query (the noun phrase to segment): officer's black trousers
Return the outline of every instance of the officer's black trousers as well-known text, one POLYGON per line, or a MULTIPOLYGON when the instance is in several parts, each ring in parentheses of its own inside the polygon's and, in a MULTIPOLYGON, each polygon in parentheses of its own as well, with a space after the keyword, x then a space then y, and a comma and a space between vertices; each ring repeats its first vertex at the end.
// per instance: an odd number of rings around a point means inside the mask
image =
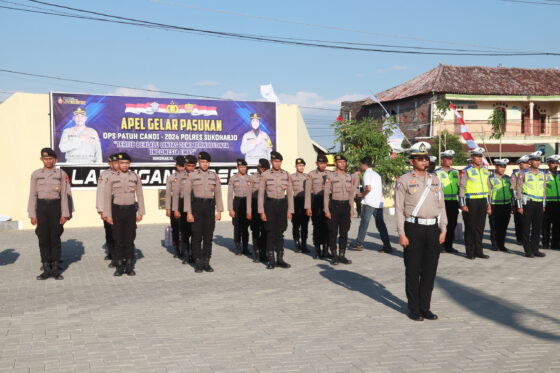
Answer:
POLYGON ((329 210, 331 214, 331 219, 327 219, 329 239, 329 246, 331 250, 336 251, 337 243, 337 235, 338 237, 338 244, 339 252, 343 252, 346 248, 348 239, 348 233, 351 224, 350 211, 350 206, 347 200, 343 201, 330 200, 329 205, 329 210))
POLYGON ((287 228, 287 213, 288 207, 286 198, 279 199, 265 198, 264 207, 267 220, 265 223, 265 229, 267 233, 267 244, 268 256, 270 257, 275 250, 278 253, 283 252, 284 241, 283 240, 283 234, 287 228))
POLYGON ((266 260, 266 247, 267 237, 264 223, 262 221, 258 212, 258 198, 252 198, 252 203, 251 210, 252 218, 250 224, 252 235, 253 249, 258 248, 259 252, 259 258, 262 262, 266 260))
POLYGON ((112 252, 114 249, 113 226, 105 221, 104 220, 104 225, 106 244, 108 252, 108 253, 112 255, 112 252))
POLYGON ((61 214, 61 204, 60 199, 47 200, 39 199, 37 202, 36 212, 37 220, 36 234, 39 240, 39 245, 42 262, 50 262, 59 261, 61 256, 61 242, 60 238, 63 232, 63 225, 60 224, 61 214))
POLYGON ((324 214, 324 205, 323 194, 312 195, 312 202, 311 206, 312 210, 313 237, 313 242, 314 246, 325 244, 328 242, 328 237, 327 220, 324 214))
POLYGON ((491 241, 493 249, 497 250, 501 250, 505 249, 505 240, 508 226, 510 221, 511 215, 511 204, 491 204, 491 214, 489 217, 490 231, 491 241))
POLYGON ((521 218, 521 214, 517 213, 517 208, 514 213, 514 222, 515 226, 516 240, 518 243, 522 243, 523 241, 521 218))
POLYGON ((453 248, 453 244, 456 225, 457 225, 457 221, 459 210, 459 202, 455 200, 445 200, 445 208, 448 221, 447 228, 446 238, 444 244, 444 249, 448 251, 453 248))
POLYGON ((234 197, 233 202, 233 209, 235 213, 235 217, 231 220, 234 227, 234 242, 238 243, 243 242, 243 245, 247 245, 248 241, 248 232, 249 222, 246 216, 247 214, 247 201, 245 197, 234 197))
POLYGON ((465 225, 465 239, 466 255, 469 257, 483 255, 482 241, 484 228, 485 228, 487 203, 487 198, 481 198, 477 199, 468 199, 465 201, 469 211, 468 213, 464 212, 462 214, 465 225))
POLYGON ((307 216, 304 206, 305 197, 294 197, 294 213, 292 216, 292 233, 295 242, 300 237, 302 242, 307 241, 308 235, 308 230, 309 216, 307 216))
POLYGON ((137 226, 136 221, 136 213, 137 211, 135 205, 117 205, 113 204, 112 207, 113 229, 113 236, 115 243, 115 247, 113 255, 113 260, 134 259, 134 242, 136 235, 136 230, 137 226))
POLYGON ((406 280, 406 292, 409 311, 416 314, 425 313, 430 310, 431 295, 434 285, 440 252, 439 238, 440 230, 437 224, 429 226, 420 225, 415 223, 405 222, 405 234, 409 241, 409 245, 404 250, 404 259, 406 280))
POLYGON ((192 205, 192 213, 194 217, 194 221, 192 224, 192 250, 194 259, 210 259, 212 252, 212 243, 215 226, 215 199, 203 199, 193 198, 192 205))
POLYGON ((556 201, 547 201, 544 218, 543 224, 542 235, 542 243, 544 247, 559 248, 560 246, 560 202, 556 201))
POLYGON ((179 238, 179 232, 181 235, 181 239, 182 243, 188 245, 190 238, 192 234, 191 229, 191 223, 188 223, 186 219, 186 212, 184 212, 184 199, 180 197, 179 202, 178 211, 182 212, 181 213, 181 217, 177 219, 174 216, 174 211, 171 212, 170 220, 170 224, 172 228, 172 240, 174 246, 178 246, 180 241, 179 238))
POLYGON ((522 224, 523 246, 526 254, 535 254, 539 252, 539 246, 544 214, 543 211, 543 203, 529 200, 523 207, 523 213, 521 222, 522 224))

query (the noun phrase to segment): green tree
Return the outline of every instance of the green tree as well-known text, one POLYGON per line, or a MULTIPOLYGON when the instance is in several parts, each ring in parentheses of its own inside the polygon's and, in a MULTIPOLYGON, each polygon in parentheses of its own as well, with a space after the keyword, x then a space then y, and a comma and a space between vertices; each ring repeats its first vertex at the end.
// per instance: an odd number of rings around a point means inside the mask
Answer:
POLYGON ((393 117, 390 121, 390 125, 384 129, 382 123, 371 118, 364 118, 358 122, 352 121, 337 122, 333 124, 336 139, 335 142, 343 144, 343 153, 348 161, 348 169, 350 173, 359 170, 359 162, 363 157, 370 156, 373 161, 373 169, 380 174, 384 185, 391 185, 397 178, 407 171, 408 160, 406 154, 398 154, 393 158, 391 149, 387 142, 389 137, 396 125, 393 117))
MULTIPOLYGON (((447 131, 442 131, 441 136, 442 151, 451 150, 455 150, 454 161, 454 165, 466 165, 469 157, 464 149, 464 145, 461 140, 459 136, 451 134, 447 131)), ((432 140, 433 145, 429 153, 434 156, 439 157, 440 150, 439 145, 439 140, 440 136, 435 136, 432 140)))
POLYGON ((495 108, 492 113, 488 119, 488 123, 492 126, 492 134, 489 139, 499 139, 499 157, 502 158, 502 138, 505 133, 505 117, 504 110, 500 108, 495 108))

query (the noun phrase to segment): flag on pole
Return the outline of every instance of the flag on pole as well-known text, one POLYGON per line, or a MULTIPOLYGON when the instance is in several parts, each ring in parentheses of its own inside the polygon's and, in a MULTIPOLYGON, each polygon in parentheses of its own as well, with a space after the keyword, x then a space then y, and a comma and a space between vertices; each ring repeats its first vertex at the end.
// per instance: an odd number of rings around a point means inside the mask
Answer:
POLYGON ((280 103, 279 99, 278 98, 273 89, 272 84, 269 84, 265 85, 261 85, 260 88, 261 95, 266 101, 280 103))
MULTIPOLYGON (((392 131, 388 139, 388 143, 394 153, 390 156, 393 158, 395 157, 395 153, 400 153, 404 151, 402 148, 402 142, 405 138, 404 134, 396 124, 393 124, 394 128, 392 128, 392 131)), ((385 113, 385 120, 382 127, 384 131, 385 130, 391 127, 390 115, 389 113, 377 97, 373 93, 369 96, 377 103, 382 107, 385 113)))
MULTIPOLYGON (((470 150, 474 149, 479 147, 469 130, 464 121, 462 117, 454 105, 450 101, 450 107, 454 113, 458 120, 460 124, 461 134, 467 145, 470 150)), ((488 163, 484 157, 483 156, 483 161, 485 166, 488 166, 488 163)))

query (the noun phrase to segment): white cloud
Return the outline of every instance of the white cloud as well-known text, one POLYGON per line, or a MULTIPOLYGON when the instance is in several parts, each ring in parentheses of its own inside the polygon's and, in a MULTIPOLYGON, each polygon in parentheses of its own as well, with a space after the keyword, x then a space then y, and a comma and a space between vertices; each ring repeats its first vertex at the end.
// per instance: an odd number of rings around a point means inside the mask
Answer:
POLYGON ((246 93, 241 93, 228 90, 222 96, 223 99, 242 100, 247 100, 248 98, 248 94, 246 93))
POLYGON ((410 70, 411 68, 407 66, 401 65, 394 65, 389 67, 381 69, 377 69, 376 72, 378 74, 386 74, 394 72, 398 72, 403 71, 410 70))
POLYGON ((107 95, 126 96, 130 96, 153 97, 161 97, 163 96, 159 89, 153 84, 149 84, 140 88, 150 90, 146 91, 140 89, 124 88, 118 88, 114 91, 107 95))
POLYGON ((299 91, 295 95, 281 94, 278 95, 281 103, 286 104, 293 104, 301 106, 335 109, 339 109, 342 101, 357 101, 366 98, 366 95, 362 94, 346 94, 333 99, 326 98, 315 92, 307 92, 299 91))
POLYGON ((221 85, 221 83, 216 81, 212 81, 210 80, 208 81, 201 81, 193 83, 193 86, 200 87, 206 87, 217 86, 221 85))

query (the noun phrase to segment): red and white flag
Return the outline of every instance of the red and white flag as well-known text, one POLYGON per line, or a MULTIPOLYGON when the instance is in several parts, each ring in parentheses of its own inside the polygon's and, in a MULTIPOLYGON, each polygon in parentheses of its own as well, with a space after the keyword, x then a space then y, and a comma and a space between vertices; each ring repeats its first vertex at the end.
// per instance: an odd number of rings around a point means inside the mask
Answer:
MULTIPOLYGON (((479 147, 469 130, 464 121, 462 117, 454 105, 450 101, 450 107, 454 113, 456 117, 457 117, 460 124, 461 134, 467 145, 470 150, 471 150, 475 149, 479 147)), ((483 161, 485 165, 489 164, 483 156, 483 161)))

